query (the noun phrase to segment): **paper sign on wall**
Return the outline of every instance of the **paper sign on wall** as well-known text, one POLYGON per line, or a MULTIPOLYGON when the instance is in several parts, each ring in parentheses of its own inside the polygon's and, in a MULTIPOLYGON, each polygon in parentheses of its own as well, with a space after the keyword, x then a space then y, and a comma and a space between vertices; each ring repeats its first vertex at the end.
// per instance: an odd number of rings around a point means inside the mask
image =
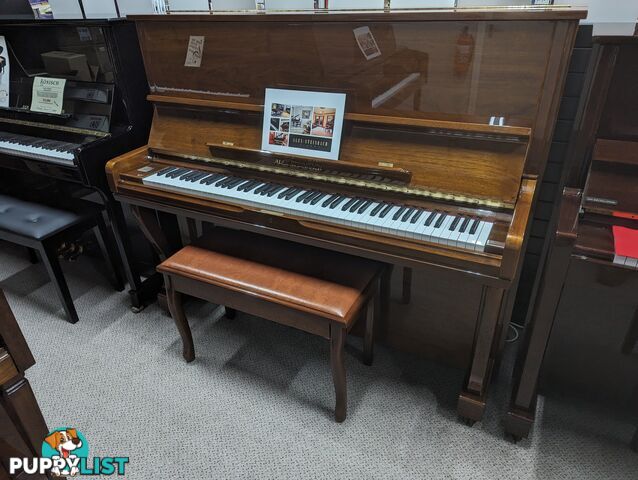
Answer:
POLYGON ((31 111, 38 112, 56 114, 61 114, 63 105, 64 91, 66 79, 43 77, 35 77, 33 83, 31 111))
POLYGON ((9 63, 9 57, 5 37, 0 35, 0 107, 9 107, 9 89, 10 85, 9 82, 10 78, 9 63))

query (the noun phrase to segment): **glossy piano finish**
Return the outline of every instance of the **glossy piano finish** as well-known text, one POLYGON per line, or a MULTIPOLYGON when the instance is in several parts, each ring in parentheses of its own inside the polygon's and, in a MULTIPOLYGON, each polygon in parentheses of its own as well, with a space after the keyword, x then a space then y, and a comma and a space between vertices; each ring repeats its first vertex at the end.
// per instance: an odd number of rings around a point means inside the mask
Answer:
POLYGON ((147 142, 151 111, 145 99, 148 90, 134 24, 121 20, 77 20, 34 21, 0 21, 0 34, 4 36, 9 47, 10 75, 9 108, 0 108, 0 173, 5 178, 23 180, 25 186, 1 184, 2 188, 30 191, 34 182, 50 190, 49 200, 72 205, 74 197, 94 192, 108 215, 130 287, 133 307, 140 308, 157 287, 142 282, 131 252, 126 225, 121 206, 113 200, 104 171, 105 161, 147 142), (33 81, 36 75, 67 78, 62 114, 45 114, 30 111, 33 81), (64 52, 87 60, 67 67, 63 62, 50 63, 41 56, 53 51, 64 52), (9 170, 19 172, 8 174, 9 170))
POLYGON ((575 389, 597 399, 614 399, 614 403, 635 404, 638 367, 634 353, 638 342, 638 303, 636 293, 638 278, 638 259, 616 256, 612 228, 620 226, 638 230, 638 133, 635 112, 638 105, 634 89, 616 90, 638 81, 638 37, 605 37, 596 39, 587 92, 582 101, 580 120, 572 140, 567 182, 575 187, 565 188, 561 202, 557 228, 540 282, 539 291, 528 321, 515 372, 511 404, 505 424, 506 431, 517 438, 526 437, 534 421, 538 382, 544 358, 543 376, 558 390, 575 389))
POLYGON ((435 357, 466 367, 467 375, 459 400, 459 414, 470 421, 481 419, 501 331, 509 318, 509 296, 516 288, 538 176, 542 174, 576 26, 584 10, 531 8, 513 11, 471 10, 306 14, 180 15, 135 17, 150 87, 154 116, 148 146, 118 157, 106 164, 110 185, 118 199, 130 205, 162 259, 176 249, 155 212, 175 214, 228 227, 247 230, 418 269, 414 278, 438 285, 414 296, 431 302, 422 321, 392 318, 380 325, 380 339, 410 351, 429 349, 435 357), (346 92, 347 102, 340 160, 332 162, 270 154, 260 151, 264 88, 269 87, 346 92), (394 205, 386 225, 343 209, 350 200, 394 205), (301 189, 291 201, 237 190, 249 181, 273 185, 265 188, 301 189), (352 30, 368 25, 383 55, 368 60, 359 49, 352 30), (201 67, 183 66, 190 35, 205 37, 201 67), (333 217, 324 205, 304 203, 305 195, 347 196, 333 217), (476 225, 490 225, 482 242, 459 242, 462 227, 476 221, 476 225), (425 224, 435 210, 447 224, 435 237, 425 224), (460 36, 471 34, 475 45, 465 57, 457 47, 460 36), (168 180, 158 173, 169 167, 184 168, 177 178, 168 180), (455 337, 448 345, 436 344, 445 335, 455 337), (422 210, 412 227, 404 227, 422 210))

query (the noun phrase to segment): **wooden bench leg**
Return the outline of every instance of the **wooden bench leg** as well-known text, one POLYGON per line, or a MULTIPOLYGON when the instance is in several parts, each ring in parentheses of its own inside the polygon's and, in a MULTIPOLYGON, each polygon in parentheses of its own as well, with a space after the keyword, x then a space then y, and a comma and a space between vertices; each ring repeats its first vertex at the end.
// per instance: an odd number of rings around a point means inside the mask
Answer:
POLYGON ((53 243, 44 242, 41 246, 39 250, 42 261, 45 266, 50 279, 53 284, 57 294, 63 305, 70 323, 77 323, 79 319, 66 281, 58 259, 56 250, 53 243))
POLYGON ((183 347, 183 358, 188 362, 194 361, 195 356, 194 347, 191 330, 183 309, 182 294, 174 289, 171 281, 170 276, 165 275, 164 278, 166 290, 166 295, 169 311, 176 325, 182 339, 183 347))
POLYGON ((364 338, 364 351, 363 360, 364 364, 369 366, 372 365, 373 359, 374 329, 374 322, 376 314, 375 308, 376 298, 379 296, 374 296, 369 299, 365 310, 366 320, 364 338))
POLYGON ((344 351, 345 339, 347 332, 343 327, 334 323, 331 327, 331 350, 330 359, 336 399, 335 404, 335 420, 340 423, 344 421, 346 417, 347 407, 347 396, 346 377, 344 357, 344 351))

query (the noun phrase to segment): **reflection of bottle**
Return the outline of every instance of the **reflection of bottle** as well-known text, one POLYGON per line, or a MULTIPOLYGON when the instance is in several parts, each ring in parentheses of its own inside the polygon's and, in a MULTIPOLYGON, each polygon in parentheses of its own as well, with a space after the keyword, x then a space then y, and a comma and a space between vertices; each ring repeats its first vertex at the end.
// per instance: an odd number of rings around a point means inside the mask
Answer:
POLYGON ((460 76, 465 75, 468 71, 472 61, 474 50, 474 44, 475 44, 473 36, 469 32, 469 27, 465 26, 462 32, 458 37, 455 50, 454 67, 454 74, 460 76))

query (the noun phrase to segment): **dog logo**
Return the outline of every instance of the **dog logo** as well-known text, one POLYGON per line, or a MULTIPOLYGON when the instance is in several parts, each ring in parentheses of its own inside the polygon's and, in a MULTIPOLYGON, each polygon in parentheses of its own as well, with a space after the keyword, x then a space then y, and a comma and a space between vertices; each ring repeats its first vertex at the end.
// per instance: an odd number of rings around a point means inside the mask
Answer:
POLYGON ((54 466, 51 471, 54 475, 61 476, 76 476, 79 472, 79 465, 81 457, 87 459, 89 450, 87 441, 77 429, 64 427, 54 430, 44 439, 42 451, 42 456, 50 458, 54 460, 54 466), (59 459, 64 462, 64 466, 61 470, 59 459))

